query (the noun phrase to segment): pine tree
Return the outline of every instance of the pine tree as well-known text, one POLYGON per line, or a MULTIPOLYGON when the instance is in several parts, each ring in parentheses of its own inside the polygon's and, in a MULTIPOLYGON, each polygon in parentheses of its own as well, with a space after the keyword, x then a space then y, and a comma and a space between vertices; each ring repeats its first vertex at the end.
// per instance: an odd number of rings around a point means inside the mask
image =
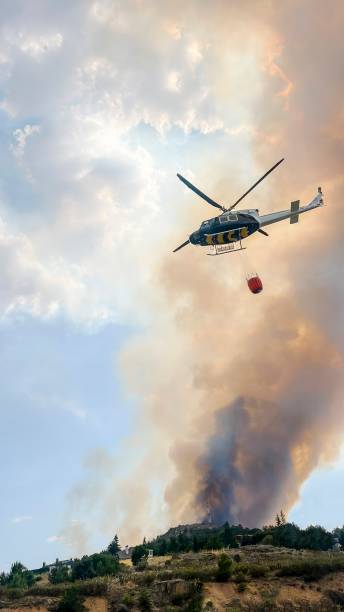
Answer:
POLYGON ((117 533, 114 538, 107 548, 107 552, 115 556, 117 556, 121 549, 120 548, 119 541, 117 533))
POLYGON ((281 526, 281 519, 279 514, 277 513, 275 521, 276 522, 276 526, 279 527, 281 526))
POLYGON ((284 513, 282 509, 280 512, 280 520, 282 525, 285 525, 286 523, 287 522, 285 513, 284 513))

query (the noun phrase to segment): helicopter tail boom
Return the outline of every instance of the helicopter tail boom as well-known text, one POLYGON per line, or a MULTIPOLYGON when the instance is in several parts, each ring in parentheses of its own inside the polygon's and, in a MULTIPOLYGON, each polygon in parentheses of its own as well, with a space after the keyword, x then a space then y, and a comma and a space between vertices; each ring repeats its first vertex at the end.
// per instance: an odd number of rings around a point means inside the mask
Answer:
POLYGON ((323 206, 323 195, 320 187, 319 186, 317 196, 307 205, 299 208, 299 201, 292 202, 291 209, 268 214, 266 215, 259 216, 260 228, 289 218, 291 223, 296 223, 300 214, 304 213, 317 208, 323 206))

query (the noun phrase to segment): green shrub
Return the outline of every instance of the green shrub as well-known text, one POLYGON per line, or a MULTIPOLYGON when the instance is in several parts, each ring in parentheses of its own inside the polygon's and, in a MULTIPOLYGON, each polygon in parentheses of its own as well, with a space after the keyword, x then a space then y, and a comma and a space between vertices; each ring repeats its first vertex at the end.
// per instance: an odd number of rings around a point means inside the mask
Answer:
POLYGON ((30 588, 27 595, 34 596, 38 596, 57 597, 62 596, 66 589, 66 584, 48 584, 50 585, 44 584, 46 585, 36 585, 30 588))
POLYGON ((238 592, 244 592, 246 590, 247 586, 247 585, 246 581, 242 581, 237 584, 237 588, 238 592))
POLYGON ((27 594, 27 590, 26 589, 16 588, 7 588, 3 592, 7 598, 12 600, 19 599, 23 597, 27 594))
POLYGON ((214 577, 216 573, 216 567, 195 565, 187 567, 177 567, 172 570, 158 570, 131 575, 137 584, 143 584, 147 583, 147 576, 152 576, 154 581, 154 579, 163 581, 164 580, 178 579, 191 580, 196 580, 203 582, 211 581, 214 577))
POLYGON ((94 596, 94 597, 106 595, 108 591, 109 581, 108 577, 98 577, 98 578, 87 580, 80 582, 76 583, 76 587, 79 593, 85 596, 94 596))
POLYGON ((84 604, 84 598, 79 594, 75 588, 71 588, 66 591, 57 608, 57 612, 88 612, 84 604))
POLYGON ((136 571, 145 571, 148 567, 148 562, 147 557, 143 557, 136 565, 135 567, 136 571))
POLYGON ((108 553, 97 553, 90 556, 85 556, 75 561, 73 565, 72 576, 72 580, 82 580, 102 576, 114 575, 118 573, 120 568, 118 558, 108 553))
POLYGON ((152 604, 150 596, 147 590, 143 590, 140 594, 138 599, 138 603, 139 609, 143 612, 150 612, 152 609, 152 604))
POLYGON ((135 573, 131 572, 130 577, 136 584, 144 586, 149 586, 153 581, 157 580, 161 581, 175 579, 183 579, 189 581, 198 581, 201 583, 213 580, 216 574, 217 570, 216 566, 212 565, 205 565, 197 564, 193 562, 192 565, 186 567, 180 566, 174 567, 170 570, 157 568, 148 570, 148 571, 135 573))
POLYGON ((124 594, 121 601, 124 605, 130 608, 134 606, 134 598, 132 593, 130 592, 128 592, 124 594))
POLYGON ((252 578, 256 578, 265 577, 267 572, 267 568, 263 565, 257 564, 251 564, 249 567, 249 573, 252 578))
POLYGON ((183 608, 183 612, 202 612, 203 610, 203 598, 201 593, 197 593, 193 595, 193 596, 187 603, 183 608))
POLYGON ((239 563, 234 566, 234 574, 242 574, 247 575, 249 572, 250 565, 246 563, 239 563))
POLYGON ((60 565, 55 566, 57 567, 52 568, 52 569, 49 575, 48 580, 53 584, 57 584, 70 581, 71 580, 71 576, 67 567, 60 565))
MULTIPOLYGON (((80 595, 87 596, 103 596, 107 594, 108 588, 108 578, 104 577, 75 582, 73 587, 80 595)), ((58 597, 64 594, 66 590, 66 584, 52 584, 50 585, 37 585, 29 589, 26 593, 32 596, 37 596, 58 597)))
POLYGON ((246 576, 243 572, 239 572, 235 574, 234 581, 238 584, 245 582, 246 582, 246 576))
POLYGON ((139 564, 141 560, 142 560, 148 557, 148 550, 146 546, 142 545, 138 545, 133 548, 131 556, 132 564, 135 566, 139 564))
POLYGON ((151 572, 146 572, 143 576, 143 578, 141 582, 144 586, 150 586, 154 581, 157 577, 157 576, 155 573, 151 572))
POLYGON ((297 560, 282 566, 277 572, 277 576, 298 576, 302 577, 307 581, 319 580, 322 577, 336 571, 344 571, 344 559, 340 558, 328 558, 330 559, 319 560, 315 559, 309 560, 297 560))
POLYGON ((217 581, 220 582, 226 582, 231 577, 232 573, 232 559, 227 555, 223 553, 219 556, 218 561, 218 566, 217 571, 215 576, 217 581))
POLYGON ((261 591, 261 596, 265 605, 266 609, 275 609, 276 603, 276 596, 277 598, 279 592, 279 588, 274 587, 276 588, 272 588, 269 590, 265 590, 261 591))

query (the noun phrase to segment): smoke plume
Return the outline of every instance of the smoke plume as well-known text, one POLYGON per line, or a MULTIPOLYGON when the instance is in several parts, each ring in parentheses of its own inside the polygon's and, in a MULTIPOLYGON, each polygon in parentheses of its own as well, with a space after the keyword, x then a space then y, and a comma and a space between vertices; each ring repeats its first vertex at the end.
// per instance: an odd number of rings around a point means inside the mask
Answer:
MULTIPOLYGON (((139 524, 144 523, 145 535, 153 534, 170 524, 210 518, 216 523, 231 522, 257 526, 270 521, 279 509, 289 510, 298 499, 301 484, 321 462, 335 459, 343 439, 344 417, 342 409, 343 333, 343 286, 340 277, 343 264, 344 186, 342 175, 344 130, 342 102, 344 98, 342 25, 344 12, 341 2, 331 4, 331 11, 320 1, 298 3, 291 0, 284 3, 251 3, 250 17, 242 3, 217 2, 212 22, 198 3, 189 5, 188 20, 194 12, 195 34, 207 32, 213 70, 208 72, 209 85, 218 109, 245 103, 239 92, 255 88, 246 123, 237 129, 247 137, 250 155, 246 176, 226 153, 221 141, 222 160, 212 164, 212 153, 205 145, 194 182, 216 199, 227 202, 244 191, 260 175, 284 154, 287 162, 246 200, 247 207, 257 207, 264 213, 289 207, 291 200, 311 201, 321 184, 328 207, 302 216, 298 225, 289 226, 286 222, 271 227, 269 239, 259 235, 247 241, 248 252, 216 258, 205 257, 199 248, 189 246, 175 254, 170 253, 197 225, 202 214, 210 217, 213 212, 180 186, 185 214, 163 244, 155 244, 159 258, 151 271, 149 291, 152 322, 143 335, 133 337, 122 352, 121 365, 128 389, 139 399, 137 435, 129 442, 136 461, 121 474, 117 463, 102 495, 103 514, 121 526, 128 538, 138 537, 139 524), (248 38, 257 50, 255 80, 244 70, 237 96, 226 79, 231 57, 247 49, 248 38), (251 295, 245 286, 244 271, 247 267, 260 272, 265 290, 258 296, 251 295), (237 35, 246 23, 246 38, 237 35)), ((170 5, 167 18, 180 31, 188 27, 170 5)), ((223 110, 221 127, 224 141, 233 133, 229 117, 223 110)), ((165 209, 171 209, 175 202, 167 200, 165 209)))
MULTIPOLYGON (((273 179, 268 201, 259 203, 264 210, 284 208, 296 195, 309 202, 321 182, 329 208, 302 219, 296 229, 284 224, 272 228, 270 239, 258 238, 249 245, 251 264, 260 271, 266 286, 260 298, 249 296, 240 280, 240 264, 229 256, 225 262, 201 257, 201 253, 184 250, 175 257, 169 254, 162 263, 158 278, 158 290, 162 296, 165 313, 160 330, 158 320, 150 338, 142 340, 140 349, 147 357, 150 374, 141 390, 145 406, 145 417, 164 439, 176 472, 164 493, 173 522, 209 517, 217 523, 232 521, 256 526, 269 521, 280 507, 289 510, 298 498, 301 484, 321 461, 333 458, 341 443, 344 422, 341 410, 343 338, 340 309, 343 293, 337 274, 343 262, 342 238, 343 222, 336 212, 343 198, 340 160, 343 140, 340 106, 344 87, 340 78, 342 39, 336 20, 328 21, 321 3, 303 6, 301 14, 292 1, 283 6, 266 9, 267 22, 258 29, 266 39, 266 74, 262 104, 257 106, 253 147, 263 169, 284 153, 287 158, 286 167, 273 179), (170 364, 168 378, 162 363, 170 364), (165 353, 156 356, 161 342, 165 353)), ((136 347, 130 355, 130 363, 141 359, 136 347)), ((157 445, 155 453, 164 453, 157 445)))

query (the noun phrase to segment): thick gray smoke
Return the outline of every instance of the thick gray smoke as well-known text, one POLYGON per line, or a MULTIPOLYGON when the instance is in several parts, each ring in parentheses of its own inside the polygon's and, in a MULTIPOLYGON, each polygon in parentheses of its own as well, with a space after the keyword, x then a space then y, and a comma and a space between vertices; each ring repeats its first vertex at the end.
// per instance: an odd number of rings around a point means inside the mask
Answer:
POLYGON ((240 398, 231 405, 220 410, 216 416, 216 431, 210 440, 208 452, 199 460, 200 472, 206 475, 202 481, 199 501, 202 507, 209 508, 208 518, 217 525, 221 525, 226 521, 235 524, 242 522, 247 526, 261 524, 274 509, 275 499, 279 497, 292 469, 291 453, 285 438, 280 431, 271 433, 271 421, 274 417, 275 408, 266 402, 249 399, 240 398), (265 426, 257 430, 252 423, 251 412, 266 413, 265 426), (246 501, 243 508, 239 502, 244 497, 246 501), (245 455, 245 462, 241 460, 245 455))
POLYGON ((293 456, 294 446, 298 439, 306 438, 308 432, 314 431, 314 422, 322 421, 332 397, 312 397, 312 393, 308 394, 306 399, 299 393, 288 399, 281 399, 278 406, 266 401, 249 398, 239 398, 232 404, 220 410, 216 415, 216 429, 209 442, 208 449, 198 462, 199 469, 202 476, 198 501, 202 507, 207 509, 208 513, 204 518, 218 525, 222 525, 226 521, 235 524, 242 523, 247 526, 262 525, 271 518, 279 507, 288 507, 290 498, 297 495, 299 484, 293 456), (297 405, 300 410, 297 416, 294 409, 297 405))

